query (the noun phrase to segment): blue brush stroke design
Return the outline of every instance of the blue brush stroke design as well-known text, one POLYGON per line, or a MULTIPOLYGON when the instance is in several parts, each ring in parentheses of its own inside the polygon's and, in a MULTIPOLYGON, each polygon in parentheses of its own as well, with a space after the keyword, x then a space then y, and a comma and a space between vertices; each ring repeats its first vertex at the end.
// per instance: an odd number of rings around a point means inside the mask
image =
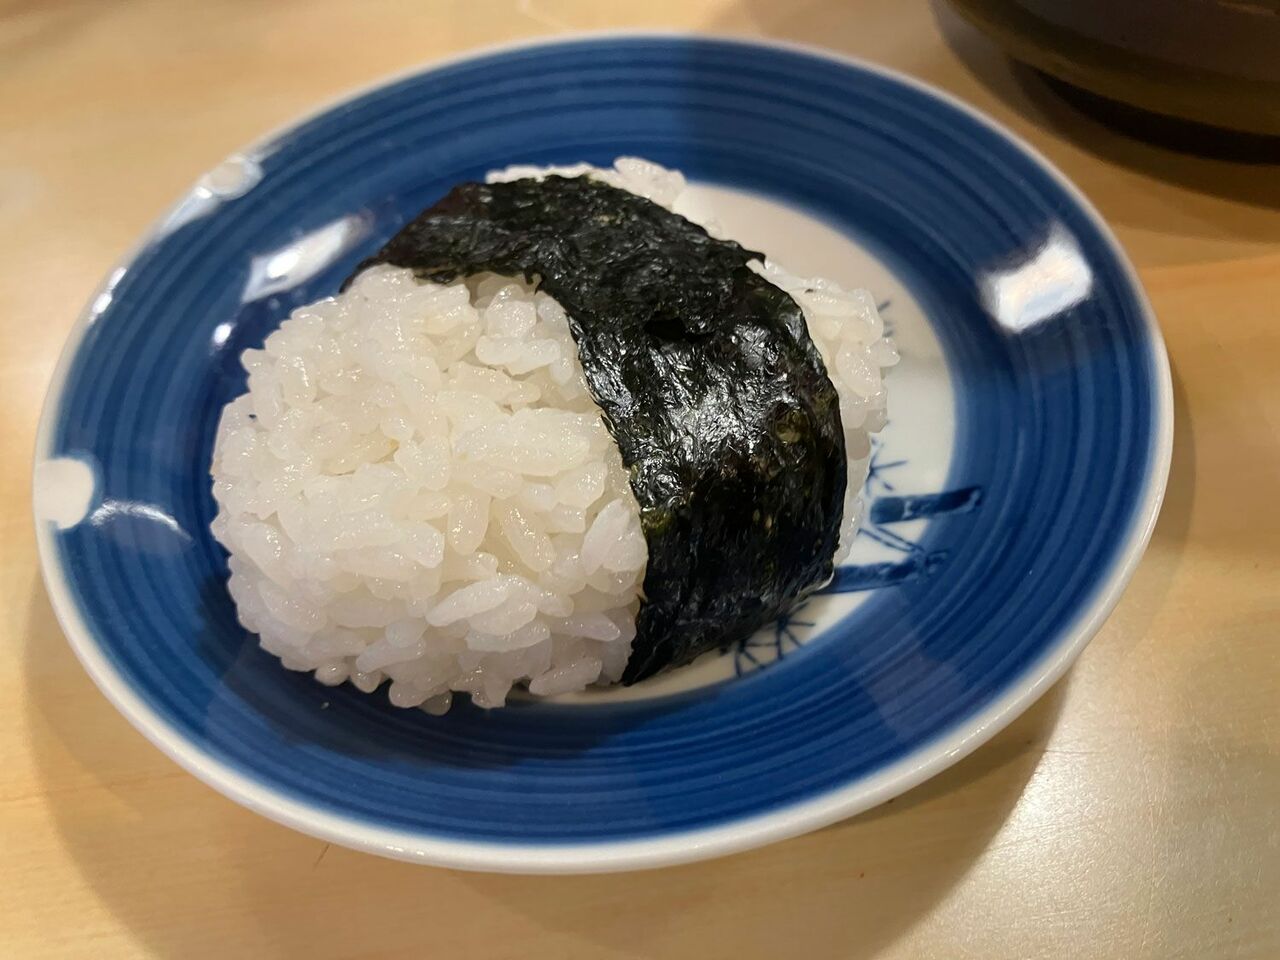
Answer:
POLYGON ((893 337, 893 319, 885 314, 892 304, 892 299, 885 299, 877 304, 877 311, 881 314, 883 325, 883 332, 885 336, 893 337))
POLYGON ((922 552, 901 562, 888 562, 850 566, 838 568, 830 584, 823 588, 819 593, 834 594, 855 592, 876 589, 922 578, 934 574, 949 557, 948 551, 922 552))
POLYGON ((735 675, 740 676, 753 670, 760 669, 783 658, 786 654, 802 645, 803 637, 798 628, 812 630, 816 625, 814 621, 798 619, 798 615, 809 605, 807 600, 780 617, 774 624, 772 637, 760 632, 740 642, 734 649, 735 656, 734 661, 735 675))
POLYGON ((975 509, 981 501, 981 488, 974 486, 934 494, 907 496, 893 496, 880 498, 872 504, 868 517, 873 524, 884 524, 922 519, 945 513, 962 513, 975 509))
POLYGON ((878 487, 887 492, 892 492, 896 489, 893 484, 884 478, 884 472, 907 464, 906 459, 886 460, 882 458, 884 446, 883 441, 873 438, 872 443, 872 451, 869 462, 865 488, 868 492, 872 492, 878 487))

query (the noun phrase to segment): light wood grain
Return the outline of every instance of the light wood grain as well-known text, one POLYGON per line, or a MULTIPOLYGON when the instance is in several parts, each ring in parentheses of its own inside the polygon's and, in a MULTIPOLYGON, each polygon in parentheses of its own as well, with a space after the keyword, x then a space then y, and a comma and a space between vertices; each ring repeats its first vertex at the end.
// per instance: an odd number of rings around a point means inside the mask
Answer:
POLYGON ((648 0, 622 11, 586 0, 299 2, 0 2, 0 496, 0 690, 0 957, 775 957, 1280 957, 1280 510, 1280 167, 1195 158, 1127 140, 1060 105, 941 7, 897 0, 791 3, 756 0, 648 0), (540 879, 469 875, 382 861, 296 835, 237 807, 179 770, 131 729, 94 689, 66 647, 38 579, 29 508, 29 460, 42 393, 65 334, 90 290, 140 231, 206 167, 245 142, 356 83, 477 45, 571 28, 658 26, 775 36, 820 43, 892 65, 959 94, 1027 137, 1075 180, 1109 220, 1135 260, 1168 337, 1179 417, 1168 499, 1150 550, 1123 602, 1069 677, 1005 733, 954 769, 880 810, 806 837, 717 862, 628 876, 540 879))

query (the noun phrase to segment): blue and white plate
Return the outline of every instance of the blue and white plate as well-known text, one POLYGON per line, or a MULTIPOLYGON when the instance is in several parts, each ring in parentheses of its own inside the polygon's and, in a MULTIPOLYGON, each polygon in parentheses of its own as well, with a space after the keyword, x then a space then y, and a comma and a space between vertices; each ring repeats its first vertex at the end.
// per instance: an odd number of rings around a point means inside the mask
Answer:
POLYGON ((1141 555, 1158 511, 1170 456, 1172 408, 1168 367, 1159 333, 1132 272, 1107 229, 1077 191, 1028 148, 965 106, 899 75, 811 50, 715 39, 617 35, 502 49, 435 66, 352 97, 221 163, 194 187, 99 290, 77 327, 56 374, 38 439, 36 508, 46 583, 68 638, 100 688, 141 731, 192 773, 254 810, 330 841, 406 859, 477 869, 547 872, 626 869, 710 857, 797 834, 871 807, 937 772, 991 737, 1058 679, 1112 608, 1141 555), (226 560, 211 535, 210 447, 220 407, 245 387, 237 355, 259 344, 293 307, 333 293, 355 264, 453 184, 511 164, 607 163, 625 153, 683 170, 696 185, 689 202, 792 270, 873 289, 904 355, 890 379, 890 424, 881 435, 868 488, 869 518, 853 558, 826 591, 747 644, 640 687, 486 712, 465 705, 438 719, 284 670, 238 626, 225 586, 226 560))

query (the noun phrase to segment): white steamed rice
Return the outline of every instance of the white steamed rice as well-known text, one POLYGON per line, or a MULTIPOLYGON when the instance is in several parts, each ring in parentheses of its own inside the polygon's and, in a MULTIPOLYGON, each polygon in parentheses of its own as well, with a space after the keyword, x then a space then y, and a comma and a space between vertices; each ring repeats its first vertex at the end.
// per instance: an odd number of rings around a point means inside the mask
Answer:
MULTIPOLYGON (((218 430, 212 468, 218 512, 211 529, 230 554, 230 589, 241 621, 287 669, 311 671, 325 685, 348 681, 368 693, 388 679, 391 703, 443 713, 455 692, 467 692, 479 706, 501 706, 515 683, 543 696, 618 680, 629 655, 648 553, 626 470, 585 383, 563 310, 552 298, 517 280, 485 274, 443 285, 418 281, 409 270, 380 265, 367 270, 342 294, 296 310, 260 349, 243 353, 250 390, 227 406, 218 430)), ((871 434, 885 423, 885 397, 880 371, 898 360, 869 295, 819 279, 799 279, 769 262, 757 269, 798 301, 840 397, 849 458, 849 482, 838 559, 848 551, 860 516, 871 434)), ((680 174, 641 160, 623 159, 608 171, 581 166, 553 171, 597 177, 671 207, 685 186, 680 174)), ((490 176, 494 180, 546 174, 546 169, 516 167, 490 176)))

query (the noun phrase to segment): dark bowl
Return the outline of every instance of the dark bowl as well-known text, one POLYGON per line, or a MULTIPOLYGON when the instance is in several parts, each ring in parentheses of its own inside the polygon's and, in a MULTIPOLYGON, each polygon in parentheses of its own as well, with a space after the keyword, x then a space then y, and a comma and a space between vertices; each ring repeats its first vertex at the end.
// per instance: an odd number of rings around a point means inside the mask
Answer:
POLYGON ((1254 134, 1280 135, 1280 0, 1019 0, 951 0, 956 10, 1018 60, 1089 93, 1166 116, 1254 134))

